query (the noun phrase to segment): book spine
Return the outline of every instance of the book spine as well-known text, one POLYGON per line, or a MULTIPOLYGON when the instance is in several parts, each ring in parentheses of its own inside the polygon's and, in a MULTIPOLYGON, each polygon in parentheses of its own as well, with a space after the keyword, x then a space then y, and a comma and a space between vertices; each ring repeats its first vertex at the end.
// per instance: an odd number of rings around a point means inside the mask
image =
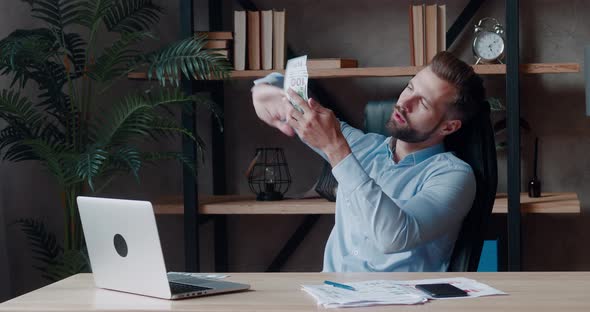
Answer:
POLYGON ((247 39, 248 61, 248 69, 253 70, 260 70, 261 67, 260 62, 261 61, 260 54, 260 13, 257 11, 247 11, 247 21, 248 25, 247 30, 247 39))
POLYGON ((235 11, 234 14, 234 61, 234 70, 245 70, 246 56, 246 15, 245 11, 235 11))
POLYGON ((273 32, 273 13, 270 9, 265 11, 261 11, 261 55, 262 69, 267 70, 272 69, 272 56, 273 48, 272 50, 273 32))
POLYGON ((285 23, 286 11, 273 11, 273 69, 285 69, 285 23))

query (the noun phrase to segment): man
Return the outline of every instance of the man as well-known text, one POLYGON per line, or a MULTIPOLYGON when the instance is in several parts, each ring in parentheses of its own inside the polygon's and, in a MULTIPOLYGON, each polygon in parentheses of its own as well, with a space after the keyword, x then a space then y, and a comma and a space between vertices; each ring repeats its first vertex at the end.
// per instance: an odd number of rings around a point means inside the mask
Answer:
MULTIPOLYGON (((479 111, 484 103, 484 88, 481 79, 470 66, 446 52, 439 52, 429 65, 412 78, 399 97, 387 125, 392 137, 363 132, 337 120, 333 113, 312 99, 306 102, 290 90, 290 94, 303 110, 303 114, 293 108, 282 89, 259 82, 252 90, 254 107, 259 118, 290 136, 296 134, 307 144, 329 161, 332 167, 332 172, 339 184, 336 205, 335 225, 327 242, 324 257, 324 271, 446 271, 454 245, 463 220, 471 208, 476 190, 475 179, 471 167, 451 153, 444 150, 444 139, 457 131, 479 111)), ((258 80, 282 83, 275 75, 258 80)))

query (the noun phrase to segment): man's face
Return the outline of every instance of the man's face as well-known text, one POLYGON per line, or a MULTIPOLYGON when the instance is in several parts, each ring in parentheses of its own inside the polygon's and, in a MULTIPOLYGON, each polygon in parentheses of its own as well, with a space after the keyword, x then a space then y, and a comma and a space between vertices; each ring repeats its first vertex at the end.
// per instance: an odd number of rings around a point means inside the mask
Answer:
POLYGON ((412 143, 419 143, 427 140, 434 136, 438 135, 437 132, 446 121, 446 114, 452 100, 454 100, 457 91, 452 85, 436 76, 428 66, 412 78, 400 96, 391 116, 386 126, 390 129, 393 137, 405 142, 412 143))

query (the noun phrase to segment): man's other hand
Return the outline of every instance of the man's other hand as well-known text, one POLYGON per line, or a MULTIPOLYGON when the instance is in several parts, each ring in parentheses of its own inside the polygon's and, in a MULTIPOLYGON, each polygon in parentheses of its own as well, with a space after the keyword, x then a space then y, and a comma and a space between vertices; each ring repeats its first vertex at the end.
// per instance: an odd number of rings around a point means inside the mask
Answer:
POLYGON ((252 87, 252 97, 255 110, 258 117, 267 124, 278 129, 285 134, 289 136, 294 136, 295 134, 293 128, 286 123, 288 112, 292 107, 288 101, 285 93, 281 88, 266 84, 260 84, 252 87))

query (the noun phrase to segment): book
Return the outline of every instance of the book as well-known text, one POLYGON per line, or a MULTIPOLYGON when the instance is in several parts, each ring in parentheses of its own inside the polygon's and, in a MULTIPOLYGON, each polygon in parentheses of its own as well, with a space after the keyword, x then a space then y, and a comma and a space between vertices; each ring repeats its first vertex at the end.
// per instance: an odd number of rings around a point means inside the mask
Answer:
POLYGON ((286 10, 280 11, 273 11, 273 69, 285 69, 285 46, 286 48, 285 39, 285 26, 286 10))
POLYGON ((198 36, 205 36, 207 39, 212 40, 232 40, 233 36, 232 32, 212 31, 214 32, 202 31, 197 31, 196 34, 198 36))
POLYGON ((446 5, 438 5, 437 12, 437 33, 438 31, 437 39, 438 51, 445 51, 446 49, 446 5))
POLYGON ((234 11, 234 56, 233 60, 234 64, 234 70, 245 70, 246 56, 246 11, 234 11))
POLYGON ((261 34, 260 38, 261 48, 261 66, 263 70, 267 70, 272 69, 272 61, 273 63, 272 55, 273 49, 272 45, 273 37, 273 14, 272 10, 266 10, 260 12, 260 24, 261 34))
POLYGON ((355 59, 328 58, 322 59, 307 59, 307 67, 310 69, 325 69, 346 68, 354 68, 358 67, 358 61, 355 59))
POLYGON ((227 40, 206 40, 205 43, 204 48, 207 49, 225 49, 229 48, 229 41, 227 40))
POLYGON ((247 45, 248 65, 248 69, 253 70, 260 70, 261 66, 260 65, 260 12, 256 11, 247 11, 247 45))
POLYGON ((425 5, 412 5, 412 22, 413 38, 414 54, 415 66, 423 66, 425 57, 424 41, 424 11, 425 5))
POLYGON ((408 21, 409 27, 409 41, 410 59, 410 63, 411 67, 416 65, 415 52, 414 36, 413 21, 413 7, 411 4, 409 7, 408 21))
POLYGON ((436 4, 431 5, 426 5, 425 8, 424 24, 425 26, 425 39, 424 43, 425 53, 425 58, 424 63, 428 64, 436 54, 438 51, 438 47, 437 36, 438 32, 437 29, 438 23, 437 19, 438 9, 436 4))
POLYGON ((214 52, 215 53, 223 56, 227 59, 229 60, 229 50, 227 49, 218 49, 212 52, 214 52))

